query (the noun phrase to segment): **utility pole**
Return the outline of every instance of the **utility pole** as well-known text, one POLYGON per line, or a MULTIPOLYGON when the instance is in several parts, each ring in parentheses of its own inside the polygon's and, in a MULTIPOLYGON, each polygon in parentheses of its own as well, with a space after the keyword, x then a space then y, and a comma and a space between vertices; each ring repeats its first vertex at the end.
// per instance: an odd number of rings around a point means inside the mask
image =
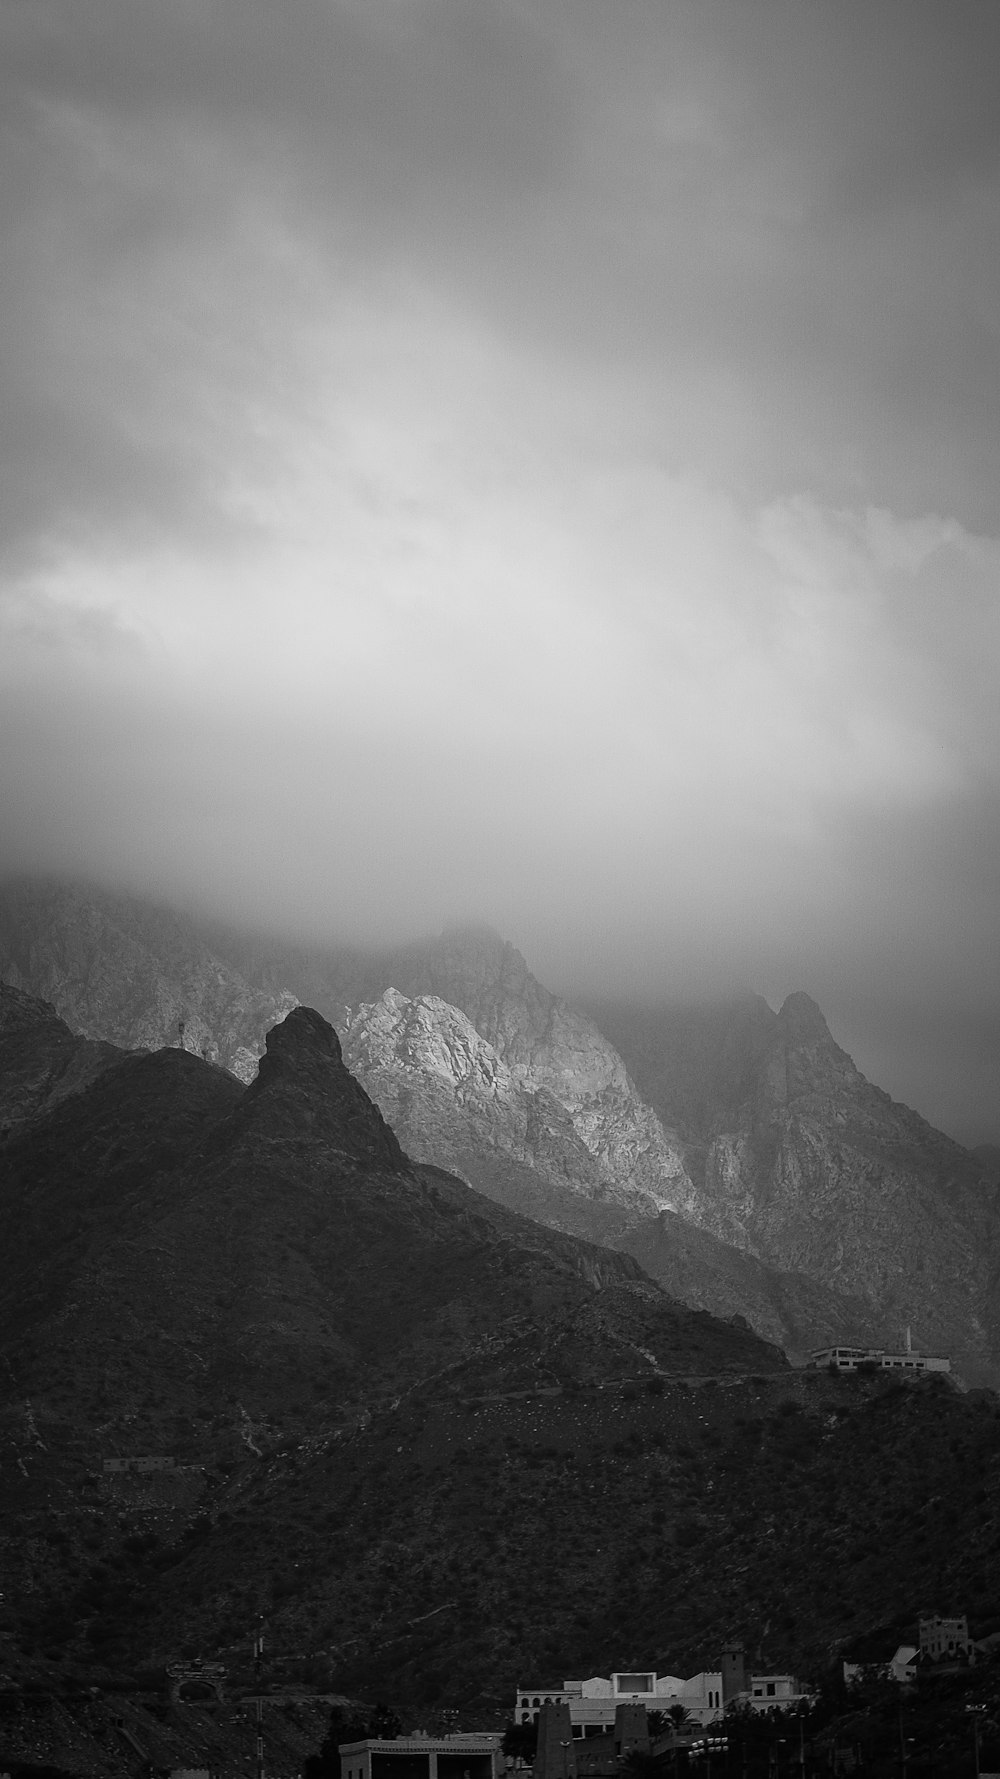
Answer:
POLYGON ((254 1641, 254 1677, 256 1708, 255 1712, 256 1726, 256 1760, 255 1765, 256 1779, 265 1779, 263 1724, 263 1698, 262 1694, 263 1680, 263 1618, 260 1617, 254 1641))
POLYGON ((972 1717, 974 1742, 974 1767, 975 1779, 980 1779, 981 1772, 980 1751, 981 1721, 986 1709, 986 1705, 965 1705, 965 1711, 972 1717))
POLYGON ((904 1732, 903 1702, 900 1694, 898 1709, 899 1749, 899 1763, 902 1779, 906 1779, 909 1757, 909 1742, 904 1732))

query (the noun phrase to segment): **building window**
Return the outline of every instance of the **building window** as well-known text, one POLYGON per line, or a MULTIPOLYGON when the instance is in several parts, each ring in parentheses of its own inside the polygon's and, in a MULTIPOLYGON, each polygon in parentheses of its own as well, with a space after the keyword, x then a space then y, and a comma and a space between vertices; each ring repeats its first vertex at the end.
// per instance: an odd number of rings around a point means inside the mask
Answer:
POLYGON ((655 1676, 648 1674, 619 1674, 615 1676, 615 1689, 618 1694, 650 1693, 654 1692, 655 1676))

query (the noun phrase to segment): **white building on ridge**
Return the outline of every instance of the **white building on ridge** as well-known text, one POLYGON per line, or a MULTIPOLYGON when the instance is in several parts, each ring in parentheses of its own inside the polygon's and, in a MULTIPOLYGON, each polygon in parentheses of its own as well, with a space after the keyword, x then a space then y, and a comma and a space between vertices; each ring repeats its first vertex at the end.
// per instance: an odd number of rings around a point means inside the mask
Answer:
POLYGON ((908 1348, 901 1352, 890 1352, 880 1348, 843 1345, 838 1345, 811 1351, 809 1362, 812 1368, 832 1368, 841 1372, 855 1372, 862 1366, 913 1373, 924 1372, 951 1372, 950 1356, 925 1354, 908 1348))

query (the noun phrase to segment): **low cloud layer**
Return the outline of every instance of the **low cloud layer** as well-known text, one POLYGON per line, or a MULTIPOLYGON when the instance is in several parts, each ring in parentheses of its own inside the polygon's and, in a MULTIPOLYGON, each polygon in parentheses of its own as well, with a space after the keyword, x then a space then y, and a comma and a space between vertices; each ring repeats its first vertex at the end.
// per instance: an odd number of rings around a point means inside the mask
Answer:
POLYGON ((654 5, 527 4, 296 0, 279 15, 264 4, 31 0, 4 11, 0 454, 7 493, 0 543, 0 837, 10 866, 78 871, 319 937, 403 935, 472 915, 501 926, 554 986, 691 996, 738 986, 815 992, 863 1068, 969 1141, 996 1135, 998 774, 998 360, 996 12, 881 0, 848 20, 839 4, 654 5))

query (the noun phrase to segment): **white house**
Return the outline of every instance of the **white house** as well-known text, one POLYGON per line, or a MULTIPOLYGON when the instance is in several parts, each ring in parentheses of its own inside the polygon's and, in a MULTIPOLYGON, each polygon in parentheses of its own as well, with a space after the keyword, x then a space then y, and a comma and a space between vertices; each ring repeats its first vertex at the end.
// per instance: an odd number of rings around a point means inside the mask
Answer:
POLYGON ((759 1713, 774 1709, 782 1711, 793 1710, 810 1705, 813 1696, 810 1692, 801 1688, 796 1678, 788 1674, 752 1674, 750 1678, 748 1691, 742 1697, 752 1710, 759 1713))
POLYGON ((841 1372, 856 1372, 861 1365, 913 1374, 920 1372, 936 1372, 951 1373, 951 1362, 948 1356, 921 1353, 907 1346, 905 1351, 893 1352, 873 1347, 838 1345, 815 1350, 810 1353, 809 1363, 812 1368, 832 1368, 841 1372))
POLYGON ((609 1678, 593 1677, 583 1680, 564 1680, 561 1685, 519 1687, 515 1703, 515 1722, 534 1722, 542 1705, 548 1703, 568 1704, 574 1739, 604 1733, 614 1726, 616 1706, 627 1703, 644 1704, 648 1710, 666 1711, 672 1703, 681 1703, 694 1720, 703 1725, 714 1722, 723 1714, 723 1685, 721 1672, 700 1673, 689 1679, 647 1671, 614 1672, 609 1678))

